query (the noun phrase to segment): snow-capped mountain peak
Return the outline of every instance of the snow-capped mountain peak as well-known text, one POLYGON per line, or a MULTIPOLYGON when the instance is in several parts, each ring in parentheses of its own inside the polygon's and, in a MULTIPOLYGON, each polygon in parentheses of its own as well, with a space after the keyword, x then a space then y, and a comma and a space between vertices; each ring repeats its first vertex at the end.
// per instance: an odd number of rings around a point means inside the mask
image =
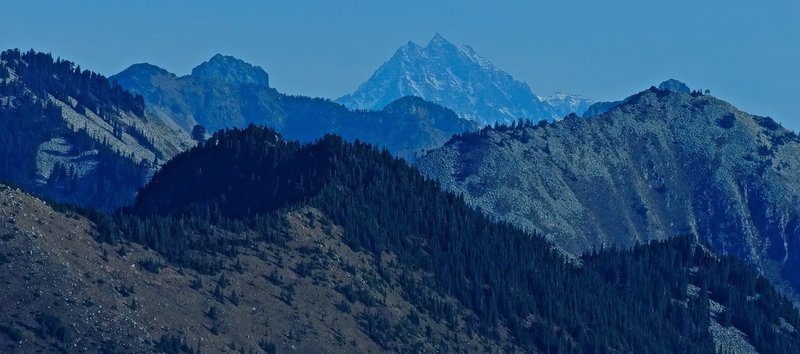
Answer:
POLYGON ((353 93, 340 98, 339 102, 351 108, 379 110, 389 103, 401 97, 412 95, 417 96, 452 109, 462 117, 480 124, 490 124, 495 122, 508 123, 522 118, 531 120, 552 119, 554 116, 546 105, 539 101, 527 84, 516 80, 509 74, 499 69, 469 46, 452 43, 437 33, 424 47, 412 42, 403 46, 366 81, 353 93))
POLYGON ((561 118, 571 113, 575 113, 580 117, 594 102, 594 101, 583 96, 561 92, 557 92, 549 96, 538 96, 539 100, 549 105, 550 107, 550 111, 557 117, 561 118))
POLYGON ((427 46, 428 48, 432 47, 451 46, 455 46, 455 45, 446 39, 440 34, 439 33, 435 33, 433 37, 429 42, 427 46))

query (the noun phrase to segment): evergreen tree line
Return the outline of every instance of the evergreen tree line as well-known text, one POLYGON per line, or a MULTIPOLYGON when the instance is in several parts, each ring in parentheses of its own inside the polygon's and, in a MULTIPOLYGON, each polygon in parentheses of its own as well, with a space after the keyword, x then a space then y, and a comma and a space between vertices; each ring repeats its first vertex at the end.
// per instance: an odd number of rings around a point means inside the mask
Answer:
POLYGON ((83 70, 72 62, 58 58, 54 59, 51 54, 32 51, 22 52, 16 48, 0 52, 0 59, 19 76, 20 80, 38 97, 45 97, 49 94, 64 102, 68 102, 67 98, 72 97, 82 105, 98 115, 105 116, 102 112, 121 110, 128 111, 140 117, 144 114, 144 99, 139 95, 134 96, 115 82, 111 83, 102 75, 87 70, 83 70))
POLYGON ((800 318, 792 304, 763 279, 732 258, 716 258, 686 236, 625 250, 605 250, 588 254, 577 261, 565 259, 543 236, 526 234, 507 224, 493 222, 467 206, 461 197, 443 191, 403 161, 366 143, 347 143, 331 134, 310 145, 284 141, 276 132, 262 127, 218 131, 207 141, 169 161, 140 192, 135 205, 112 216, 95 215, 102 240, 131 239, 155 249, 174 261, 212 271, 214 267, 197 261, 196 253, 236 255, 235 249, 254 240, 210 236, 210 225, 234 231, 252 230, 268 242, 281 242, 284 233, 279 219, 284 210, 305 205, 316 207, 345 229, 344 239, 351 247, 379 256, 384 253, 396 254, 401 265, 402 291, 430 315, 452 324, 455 319, 450 308, 419 293, 420 283, 453 297, 477 315, 469 325, 485 335, 499 336, 498 323, 506 328, 516 343, 527 349, 556 353, 590 352, 707 353, 716 351, 709 330, 711 300, 726 307, 719 320, 738 326, 760 352, 789 353, 800 351, 800 333, 786 329, 800 327, 800 318), (413 277, 415 270, 433 275, 429 278, 413 277))
MULTIPOLYGON (((48 61, 49 56, 38 53, 30 53, 20 56, 18 51, 5 51, 2 56, 4 62, 0 66, 0 72, 8 72, 8 65, 15 61, 28 60, 34 64, 16 65, 25 69, 16 72, 20 80, 9 80, 0 82, 0 179, 20 186, 47 199, 110 210, 132 201, 138 188, 144 184, 153 165, 150 161, 136 161, 132 155, 125 155, 115 151, 106 141, 99 141, 84 129, 74 130, 67 126, 60 107, 35 92, 40 89, 51 93, 49 85, 56 84, 62 80, 37 79, 57 75, 52 71, 69 65, 48 61), (56 137, 64 138, 71 147, 71 153, 76 155, 82 152, 94 151, 94 155, 79 163, 87 164, 93 161, 97 163, 89 175, 79 176, 74 166, 67 166, 62 163, 56 164, 48 180, 41 183, 36 181, 37 171, 36 160, 40 145, 56 137), (41 87, 33 90, 29 85, 37 81, 41 87)), ((80 90, 80 86, 64 86, 68 89, 80 90)), ((104 81, 98 79, 94 84, 99 85, 104 81)), ((68 93, 74 97, 83 97, 78 94, 68 93)))

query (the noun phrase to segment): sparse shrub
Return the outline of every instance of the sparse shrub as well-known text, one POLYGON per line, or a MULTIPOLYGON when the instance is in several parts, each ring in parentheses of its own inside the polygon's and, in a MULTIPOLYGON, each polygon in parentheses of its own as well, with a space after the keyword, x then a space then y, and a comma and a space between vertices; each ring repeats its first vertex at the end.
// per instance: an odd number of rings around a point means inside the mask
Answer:
POLYGON ((357 273, 357 270, 355 266, 349 263, 345 263, 341 265, 342 269, 349 274, 354 275, 357 273))
POLYGON ((301 262, 297 264, 295 271, 299 277, 304 278, 310 276, 312 272, 313 266, 308 262, 301 262))
POLYGON ((734 114, 733 113, 729 113, 717 122, 718 126, 719 126, 725 129, 729 129, 733 127, 736 120, 736 118, 734 114))
POLYGON ((202 281, 199 276, 195 276, 195 277, 190 286, 193 290, 197 290, 202 289, 203 286, 202 281))
POLYGON ((10 323, 10 324, 6 326, 4 325, 0 325, 0 332, 4 333, 8 338, 15 342, 20 341, 23 336, 21 328, 14 323, 10 323))
POLYGON ((192 132, 192 138, 199 143, 201 143, 205 141, 206 132, 206 128, 203 126, 199 124, 198 124, 193 127, 192 132))
POLYGON ((36 320, 39 326, 39 335, 42 337, 52 337, 63 343, 69 342, 71 338, 69 330, 61 318, 55 315, 45 313, 37 316, 36 320))
POLYGON ((352 310, 352 308, 349 302, 345 301, 340 301, 336 306, 336 308, 341 312, 350 314, 352 310))
POLYGON ((631 204, 631 208, 634 209, 637 214, 641 216, 646 216, 649 209, 645 204, 640 202, 641 203, 637 203, 631 204))
POLYGON ((218 286, 222 288, 223 289, 227 287, 230 283, 230 281, 226 278, 224 274, 221 274, 217 281, 218 286))
POLYGON ((215 288, 212 294, 213 294, 216 300, 223 304, 225 303, 225 298, 222 289, 219 284, 215 287, 215 288))
POLYGON ((168 335, 164 333, 156 345, 156 350, 168 354, 178 354, 183 353, 194 354, 195 352, 185 341, 184 336, 177 334, 168 335))
POLYGON ((363 304, 368 307, 373 306, 377 304, 377 300, 370 294, 368 290, 351 285, 353 284, 349 284, 345 286, 340 286, 336 288, 336 291, 345 296, 345 297, 350 303, 354 303, 355 301, 359 301, 363 304))
POLYGON ((295 290, 293 285, 289 284, 282 290, 279 296, 279 299, 285 303, 290 306, 292 305, 293 297, 295 293, 295 290))
POLYGON ((141 268, 151 273, 155 274, 159 274, 161 269, 163 266, 163 264, 151 258, 147 258, 147 259, 139 261, 138 263, 141 268))
POLYGON ((318 247, 309 246, 307 245, 303 245, 297 249, 299 253, 305 256, 307 256, 321 253, 321 252, 318 247))
POLYGON ((364 315, 359 319, 359 323, 366 334, 385 349, 389 349, 389 344, 393 339, 398 337, 395 332, 399 328, 393 328, 387 319, 376 312, 362 314, 364 315))
POLYGON ((280 276, 279 276, 275 270, 268 275, 264 275, 265 280, 276 286, 280 286, 284 284, 283 283, 280 276))
POLYGON ((126 298, 135 293, 133 286, 129 286, 123 285, 115 288, 119 294, 126 298))
POLYGON ((271 342, 267 339, 262 339, 258 341, 258 346, 268 354, 274 354, 277 352, 275 344, 271 342))
POLYGON ((229 300, 236 306, 238 306, 240 304, 241 298, 239 294, 235 291, 232 291, 231 295, 229 296, 229 300))
POLYGON ((781 126, 780 124, 776 122, 770 117, 754 117, 755 120, 759 125, 768 130, 776 130, 780 128, 781 126))
POLYGON ((124 352, 124 350, 120 345, 116 343, 111 340, 106 340, 99 346, 101 347, 97 350, 99 354, 115 354, 124 352))
POLYGON ((206 315, 208 318, 215 321, 219 319, 219 309, 215 306, 211 306, 207 312, 206 315))

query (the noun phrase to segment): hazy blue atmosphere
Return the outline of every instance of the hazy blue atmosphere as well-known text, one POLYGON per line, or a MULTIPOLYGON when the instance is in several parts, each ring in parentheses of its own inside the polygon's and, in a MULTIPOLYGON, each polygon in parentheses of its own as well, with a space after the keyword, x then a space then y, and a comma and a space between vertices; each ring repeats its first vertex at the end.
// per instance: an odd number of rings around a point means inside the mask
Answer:
POLYGON ((286 93, 336 98, 355 89, 363 81, 400 46, 410 40, 424 45, 437 31, 455 43, 468 44, 500 68, 528 83, 537 94, 546 95, 558 91, 581 94, 599 100, 617 99, 673 76, 696 88, 710 89, 712 93, 754 114, 769 115, 793 130, 800 129, 800 108, 795 101, 800 93, 800 46, 799 3, 794 1, 654 1, 646 4, 641 1, 449 1, 334 1, 240 1, 234 2, 186 1, 140 1, 129 3, 87 1, 61 2, 4 1, 4 18, 0 25, 0 47, 34 48, 73 60, 85 67, 111 76, 133 63, 149 62, 181 75, 218 52, 232 55, 267 69, 273 86, 286 93))

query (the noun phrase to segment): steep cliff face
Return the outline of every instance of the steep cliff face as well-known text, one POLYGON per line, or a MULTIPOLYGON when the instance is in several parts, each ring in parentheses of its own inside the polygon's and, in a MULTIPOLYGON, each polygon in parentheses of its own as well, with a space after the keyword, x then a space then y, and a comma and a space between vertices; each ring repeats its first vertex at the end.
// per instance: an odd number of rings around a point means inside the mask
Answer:
POLYGON ((707 241, 721 252, 733 254, 749 262, 777 283, 800 289, 800 275, 795 271, 800 264, 800 138, 768 118, 751 115, 711 96, 651 88, 627 99, 625 103, 589 120, 573 118, 547 125, 487 129, 455 138, 441 148, 431 151, 415 164, 423 173, 440 181, 444 188, 463 194, 470 204, 497 218, 509 221, 527 230, 539 230, 549 235, 564 250, 576 253, 603 246, 629 246, 633 243, 691 233, 707 241))

